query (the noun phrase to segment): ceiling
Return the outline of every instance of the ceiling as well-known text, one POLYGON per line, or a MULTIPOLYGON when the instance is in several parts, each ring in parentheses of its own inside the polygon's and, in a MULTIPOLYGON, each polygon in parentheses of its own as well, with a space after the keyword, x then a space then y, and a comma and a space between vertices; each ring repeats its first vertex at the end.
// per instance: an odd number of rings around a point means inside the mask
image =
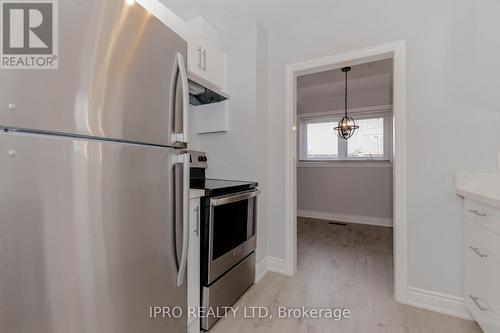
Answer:
POLYGON ((255 18, 260 21, 263 25, 269 29, 277 29, 295 25, 315 20, 326 17, 331 17, 333 13, 340 13, 344 11, 352 11, 354 7, 356 10, 373 8, 376 4, 377 0, 159 0, 171 10, 185 20, 198 16, 203 16, 213 23, 217 28, 222 28, 228 24, 243 17, 250 17, 255 18))
MULTIPOLYGON (((351 80, 366 78, 378 75, 388 74, 392 74, 392 59, 387 59, 378 61, 352 66, 351 70, 348 74, 348 78, 351 80)), ((340 69, 331 70, 300 76, 297 84, 299 89, 317 85, 330 84, 337 82, 345 83, 345 74, 340 69)))
MULTIPOLYGON (((357 107, 373 105, 385 105, 390 103, 392 93, 393 71, 393 64, 392 59, 384 60, 352 66, 352 70, 348 73, 349 85, 350 107, 357 107)), ((307 75, 300 76, 297 81, 298 112, 303 113, 342 109, 344 101, 345 74, 340 69, 336 69, 307 75)))

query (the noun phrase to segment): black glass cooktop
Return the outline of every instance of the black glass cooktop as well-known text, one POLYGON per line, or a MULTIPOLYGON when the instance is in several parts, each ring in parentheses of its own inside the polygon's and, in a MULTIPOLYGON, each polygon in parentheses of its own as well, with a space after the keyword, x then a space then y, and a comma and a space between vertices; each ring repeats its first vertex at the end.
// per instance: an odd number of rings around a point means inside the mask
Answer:
POLYGON ((256 182, 244 181, 227 180, 215 179, 191 179, 191 189, 204 189, 206 193, 206 196, 217 196, 236 192, 248 190, 256 188, 258 184, 256 182))

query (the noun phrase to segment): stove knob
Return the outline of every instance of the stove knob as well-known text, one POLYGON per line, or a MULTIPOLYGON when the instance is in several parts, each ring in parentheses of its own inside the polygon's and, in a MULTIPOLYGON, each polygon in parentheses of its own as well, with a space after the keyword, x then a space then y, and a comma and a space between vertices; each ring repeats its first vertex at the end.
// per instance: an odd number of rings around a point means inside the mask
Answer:
POLYGON ((203 162, 204 160, 203 156, 199 156, 198 159, 199 162, 203 162))
POLYGON ((207 162, 207 157, 205 156, 203 156, 203 161, 206 162, 207 162))

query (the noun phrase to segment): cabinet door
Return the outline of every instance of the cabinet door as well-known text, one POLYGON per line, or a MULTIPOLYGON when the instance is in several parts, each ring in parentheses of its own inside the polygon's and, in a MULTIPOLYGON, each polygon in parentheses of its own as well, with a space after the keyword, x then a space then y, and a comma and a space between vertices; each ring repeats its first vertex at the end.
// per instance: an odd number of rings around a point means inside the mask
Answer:
POLYGON ((203 47, 201 42, 197 38, 192 38, 188 44, 188 69, 190 72, 202 77, 205 78, 205 73, 203 70, 203 47))
POLYGON ((202 52, 203 64, 202 69, 204 70, 206 79, 221 89, 221 90, 225 90, 225 84, 226 62, 226 55, 220 50, 216 47, 212 45, 206 45, 202 52))
MULTIPOLYGON (((190 199, 190 231, 189 244, 188 267, 188 307, 193 308, 198 308, 200 304, 200 210, 199 199, 190 199)), ((188 319, 189 333, 198 333, 200 329, 199 327, 200 323, 199 318, 195 317, 189 317, 188 319)))
POLYGON ((196 38, 192 38, 189 43, 188 50, 188 68, 190 72, 196 75, 222 90, 225 91, 226 86, 225 82, 226 80, 226 54, 216 47, 218 46, 200 40, 196 38))

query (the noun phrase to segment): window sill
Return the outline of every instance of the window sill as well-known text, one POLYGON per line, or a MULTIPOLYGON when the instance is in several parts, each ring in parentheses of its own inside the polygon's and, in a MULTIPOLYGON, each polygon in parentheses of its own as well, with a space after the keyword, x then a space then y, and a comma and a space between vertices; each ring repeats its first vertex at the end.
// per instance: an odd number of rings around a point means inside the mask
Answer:
POLYGON ((308 167, 335 167, 352 168, 356 167, 385 168, 392 168, 392 161, 386 160, 376 160, 372 161, 364 160, 346 160, 344 161, 340 160, 338 161, 298 161, 297 167, 301 168, 308 167))

